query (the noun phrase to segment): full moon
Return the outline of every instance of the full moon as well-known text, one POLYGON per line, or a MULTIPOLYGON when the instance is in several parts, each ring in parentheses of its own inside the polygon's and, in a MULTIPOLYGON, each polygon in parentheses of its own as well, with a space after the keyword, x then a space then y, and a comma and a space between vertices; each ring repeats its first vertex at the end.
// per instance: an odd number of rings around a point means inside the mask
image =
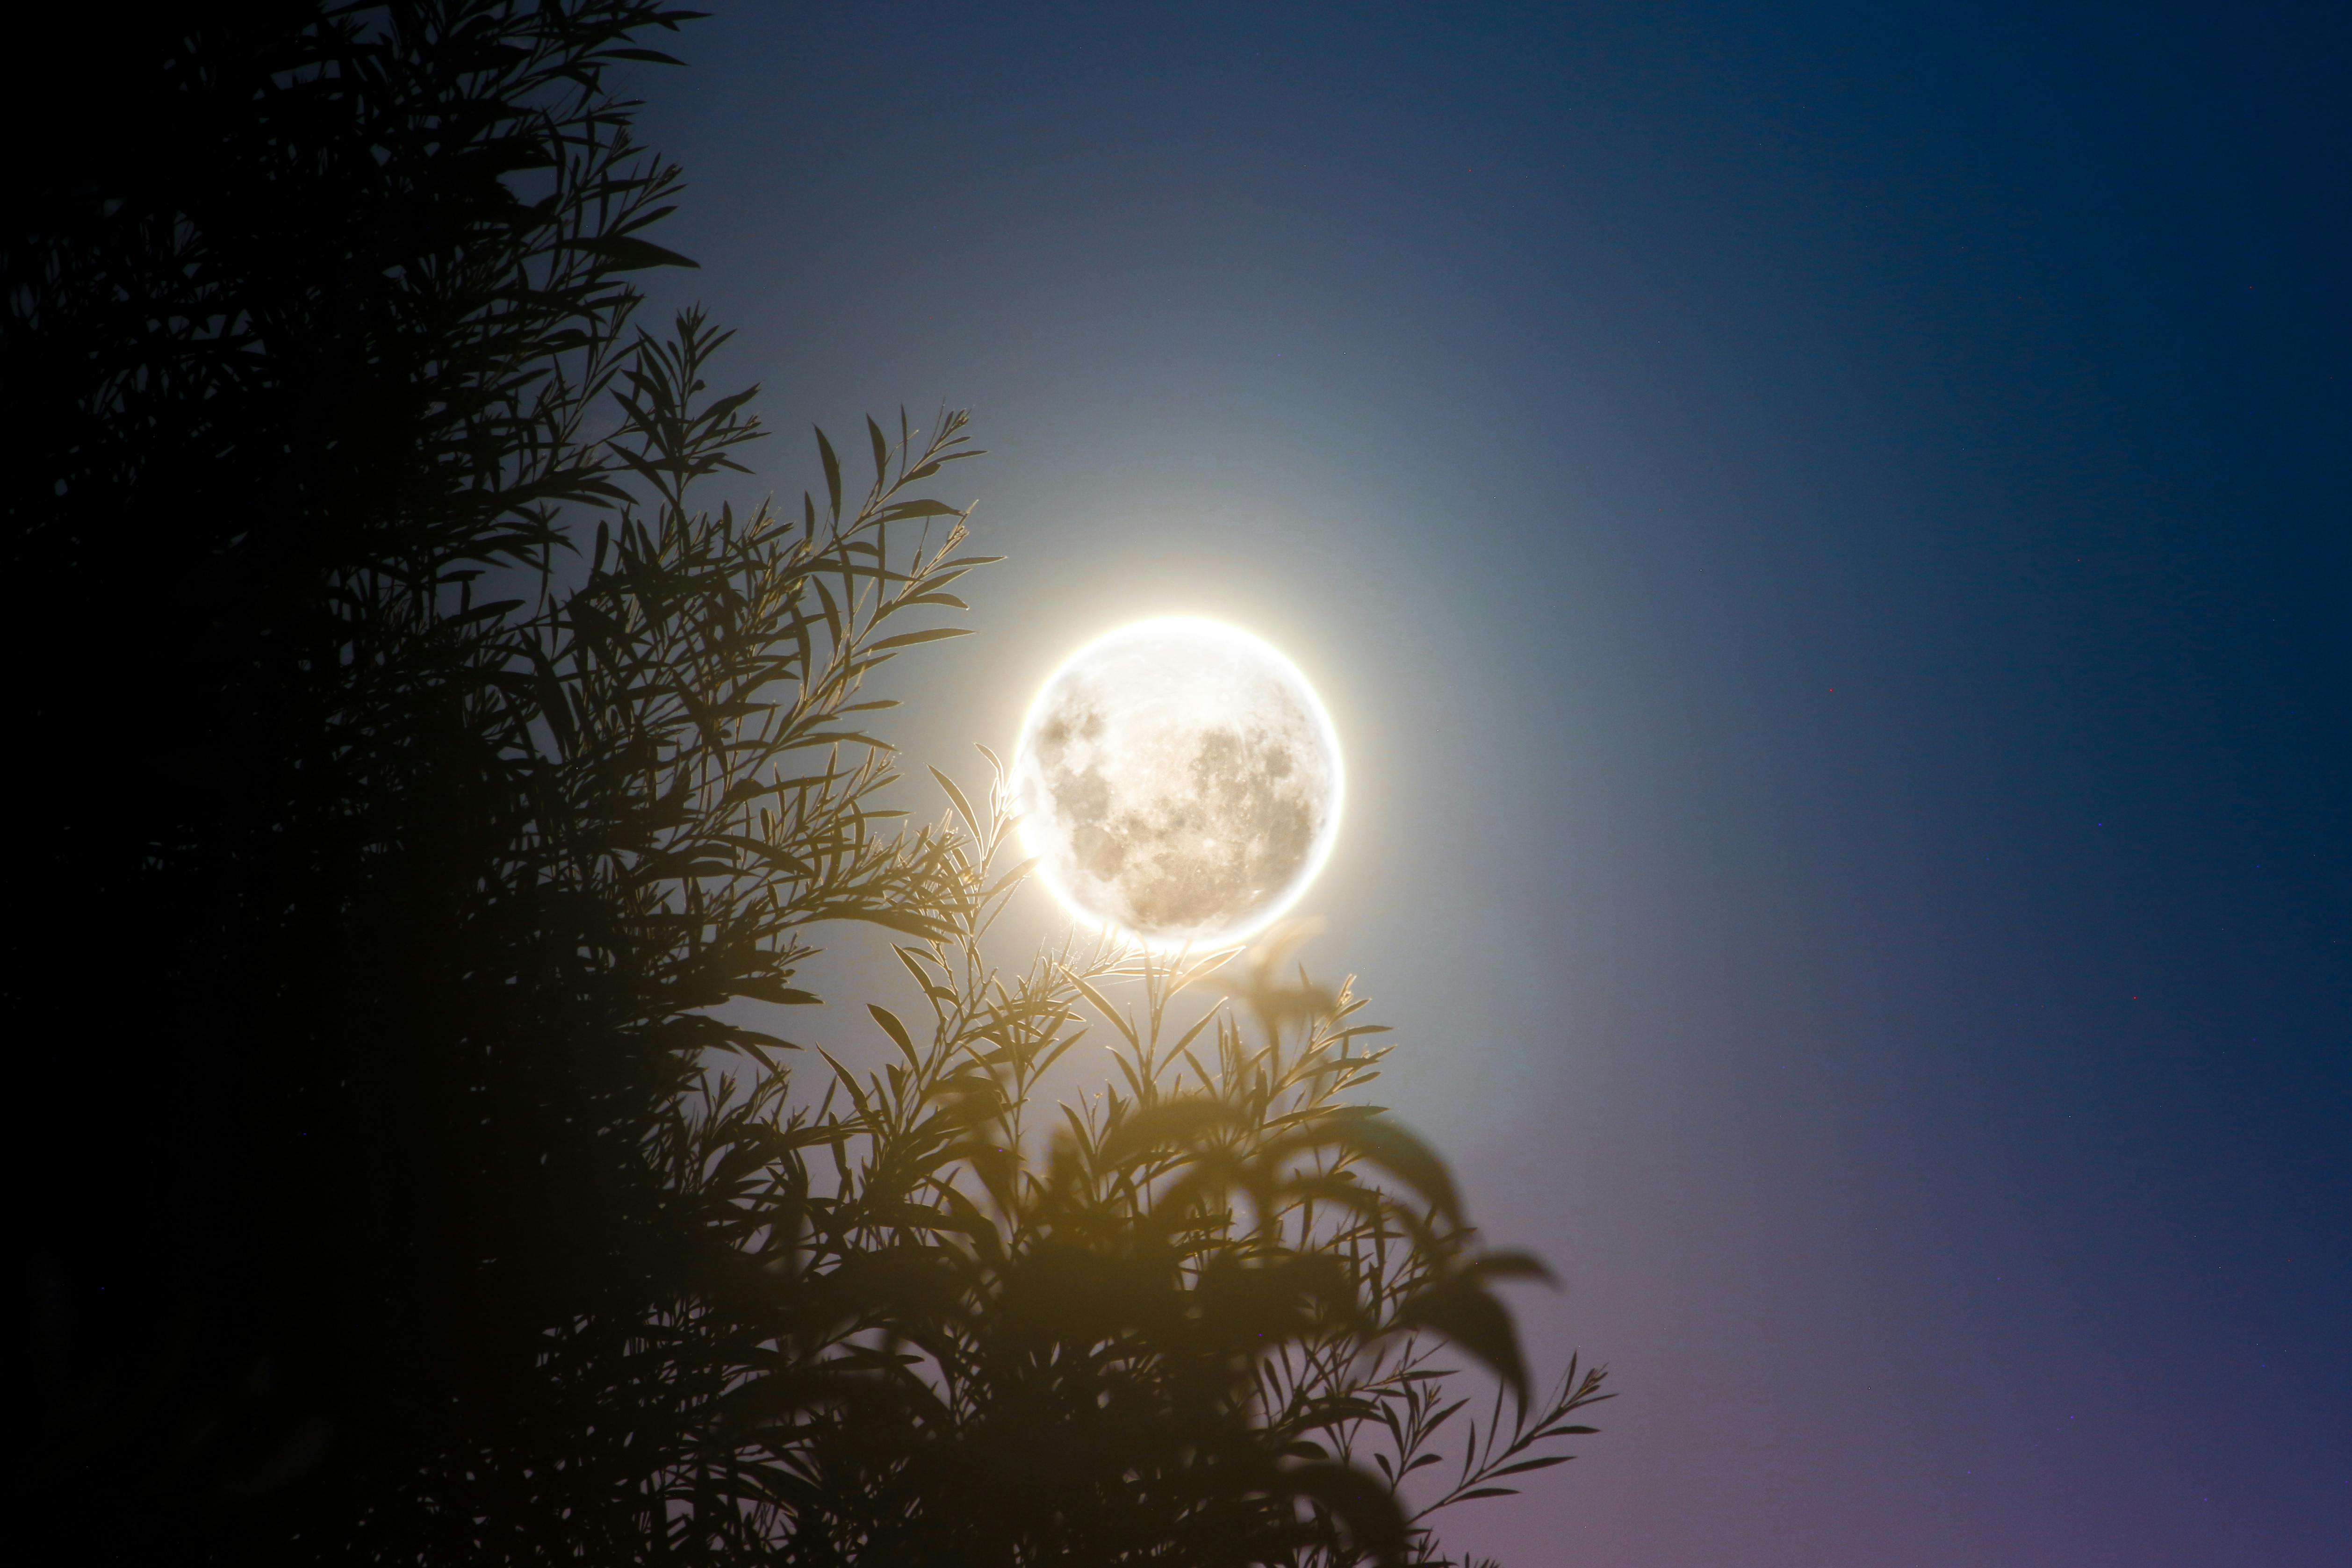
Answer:
POLYGON ((1300 896, 1325 862, 1338 831, 1344 784, 1337 735, 1323 705, 1300 672, 1272 646, 1239 629, 1202 618, 1173 617, 1139 622, 1083 647, 1048 679, 1025 717, 1013 771, 1024 840, 1043 880, 1076 917, 1155 948, 1218 946, 1247 938, 1274 921, 1300 896))

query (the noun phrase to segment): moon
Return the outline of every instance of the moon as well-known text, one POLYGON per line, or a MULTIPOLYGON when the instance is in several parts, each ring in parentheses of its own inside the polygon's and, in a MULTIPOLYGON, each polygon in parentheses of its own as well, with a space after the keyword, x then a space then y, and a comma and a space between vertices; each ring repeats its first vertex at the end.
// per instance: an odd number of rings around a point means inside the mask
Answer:
POLYGON ((1338 833, 1345 783, 1338 737, 1323 704, 1298 669, 1269 643, 1212 619, 1167 617, 1133 624, 1083 647, 1049 677, 1027 711, 1012 776, 1024 844, 1043 881, 1077 919, 1151 948, 1211 948, 1245 940, 1277 918, 1304 892, 1326 861, 1338 833))

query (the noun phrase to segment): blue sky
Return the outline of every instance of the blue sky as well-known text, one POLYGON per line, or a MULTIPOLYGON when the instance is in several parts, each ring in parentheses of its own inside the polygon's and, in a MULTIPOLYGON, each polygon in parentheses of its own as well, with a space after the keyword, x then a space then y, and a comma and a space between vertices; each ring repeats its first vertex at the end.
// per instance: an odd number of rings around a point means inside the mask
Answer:
POLYGON ((965 768, 972 741, 1004 747, 1038 679, 1088 634, 1160 611, 1217 615, 1284 646, 1325 693, 1349 753, 1350 818, 1311 907, 1330 920, 1313 962, 1354 973, 1403 1039, 1391 1103, 1454 1158, 1486 1227, 1560 1264, 1570 1289, 1523 1303, 1539 1363, 1580 1346, 1622 1388, 1578 1463, 1457 1526, 1456 1540, 1530 1564, 2324 1564, 2352 1552, 2352 858, 2347 852, 2352 525, 2345 501, 2349 24, 2328 6, 813 6, 730 5, 682 36, 688 71, 647 70, 646 137, 685 164, 693 188, 663 237, 703 264, 656 284, 740 329, 723 369, 764 386, 763 485, 810 484, 807 425, 970 405, 990 458, 962 468, 982 543, 1011 557, 973 585, 979 631, 909 675, 905 739, 919 759, 965 768))

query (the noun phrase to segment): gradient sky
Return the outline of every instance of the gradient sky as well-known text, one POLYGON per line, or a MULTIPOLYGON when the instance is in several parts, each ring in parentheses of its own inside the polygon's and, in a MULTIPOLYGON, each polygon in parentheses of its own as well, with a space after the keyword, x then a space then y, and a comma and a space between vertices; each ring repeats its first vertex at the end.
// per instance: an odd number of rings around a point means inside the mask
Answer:
POLYGON ((1454 1159, 1484 1226, 1558 1262, 1570 1289, 1522 1300, 1542 1369, 1579 1345, 1622 1390, 1578 1461, 1451 1533, 1528 1568, 2331 1564, 2352 1562, 2352 636, 2347 462, 2352 20, 2341 5, 942 6, 737 4, 684 36, 690 72, 648 71, 646 137, 685 163, 694 188, 663 237, 704 265, 658 283, 741 329, 722 369, 765 384, 764 484, 810 484, 806 426, 968 405, 992 457, 961 470, 983 544, 1013 557, 973 584, 977 636, 921 665, 909 743, 972 778, 972 740, 1006 747, 1034 683, 1086 636, 1154 612, 1216 615, 1284 646, 1321 689, 1349 748, 1349 820, 1307 907, 1330 918, 1312 961, 1356 973, 1402 1042, 1389 1100, 1454 1159))

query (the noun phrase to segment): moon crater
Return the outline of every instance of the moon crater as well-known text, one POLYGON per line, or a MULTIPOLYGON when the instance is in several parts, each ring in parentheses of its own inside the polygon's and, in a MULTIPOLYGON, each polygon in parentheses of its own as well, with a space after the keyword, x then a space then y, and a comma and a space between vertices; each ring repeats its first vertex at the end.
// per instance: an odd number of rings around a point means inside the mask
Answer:
POLYGON ((1077 915, 1156 946, 1210 945, 1242 939, 1278 916, 1310 882, 1336 836, 1341 795, 1341 761, 1328 717, 1302 676, 1273 647, 1228 626, 1185 618, 1144 622, 1090 644, 1063 666, 1041 691, 1025 723, 1014 771, 1025 843, 1047 883, 1077 915))

